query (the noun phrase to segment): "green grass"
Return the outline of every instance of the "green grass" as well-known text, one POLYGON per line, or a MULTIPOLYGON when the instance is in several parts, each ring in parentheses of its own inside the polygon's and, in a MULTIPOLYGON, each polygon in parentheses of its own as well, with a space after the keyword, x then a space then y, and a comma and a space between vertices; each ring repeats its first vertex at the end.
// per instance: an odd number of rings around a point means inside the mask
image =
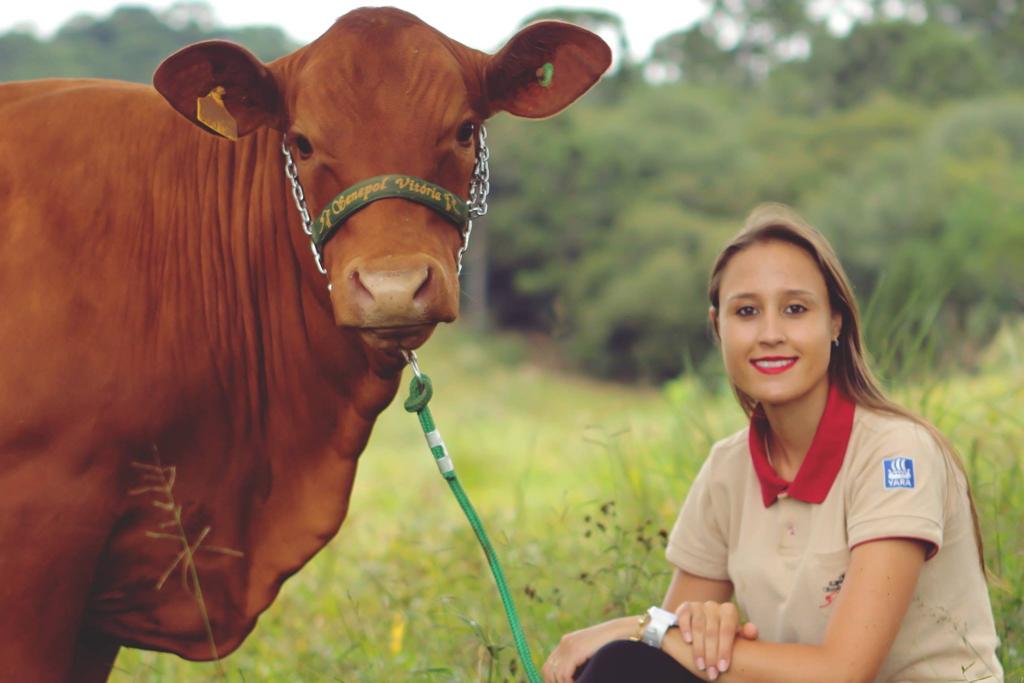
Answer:
MULTIPOLYGON (((710 444, 743 425, 743 418, 727 390, 709 391, 695 380, 681 379, 659 390, 621 387, 557 373, 523 359, 530 352, 519 340, 476 338, 456 329, 440 331, 419 356, 436 389, 431 408, 455 461, 457 471, 502 560, 536 661, 541 663, 562 633, 606 618, 640 610, 661 599, 671 573, 662 555, 665 535, 710 444)), ((224 662, 228 681, 415 681, 496 682, 523 681, 494 584, 475 538, 425 446, 417 420, 400 408, 404 394, 382 415, 360 464, 349 516, 337 538, 290 581, 244 645, 224 662)), ((932 418, 962 449, 970 470, 985 531, 994 605, 1009 681, 1024 681, 1024 493, 1021 486, 1024 455, 1024 365, 1017 355, 1000 370, 896 391, 898 400, 932 418)), ((222 680, 213 665, 188 663, 169 655, 125 650, 116 662, 113 682, 222 680)))

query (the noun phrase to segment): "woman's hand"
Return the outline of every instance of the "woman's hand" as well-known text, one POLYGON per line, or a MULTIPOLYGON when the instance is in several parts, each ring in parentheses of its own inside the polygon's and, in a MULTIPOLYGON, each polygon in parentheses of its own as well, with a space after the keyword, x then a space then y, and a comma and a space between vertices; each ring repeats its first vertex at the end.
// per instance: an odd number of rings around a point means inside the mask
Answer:
POLYGON ((720 673, 727 671, 731 663, 732 649, 736 636, 752 640, 757 638, 757 627, 751 623, 740 625, 738 609, 732 602, 721 603, 713 601, 704 602, 684 602, 676 610, 679 628, 684 641, 692 645, 694 662, 698 670, 703 671, 712 682, 717 679, 720 673))
POLYGON ((635 635, 638 622, 638 617, 624 617, 572 632, 563 636, 558 645, 545 662, 542 671, 545 683, 572 683, 575 670, 584 663, 599 649, 607 643, 635 635))

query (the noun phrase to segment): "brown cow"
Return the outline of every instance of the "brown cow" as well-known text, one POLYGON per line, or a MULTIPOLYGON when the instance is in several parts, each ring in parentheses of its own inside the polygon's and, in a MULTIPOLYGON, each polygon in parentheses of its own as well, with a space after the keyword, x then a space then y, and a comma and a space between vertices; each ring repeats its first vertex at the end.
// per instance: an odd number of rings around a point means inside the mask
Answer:
POLYGON ((400 351, 423 344, 437 324, 457 317, 460 229, 437 210, 398 197, 376 201, 349 218, 324 249, 327 280, 318 273, 282 167, 282 139, 293 152, 311 211, 317 212, 347 187, 380 173, 411 174, 466 197, 481 121, 500 110, 535 119, 557 113, 590 88, 610 63, 609 49, 597 36, 568 24, 547 21, 523 29, 494 57, 457 44, 403 11, 365 8, 346 15, 314 43, 265 66, 236 45, 216 41, 189 46, 164 62, 154 78, 157 88, 95 80, 50 80, 0 85, 0 681, 105 681, 120 645, 170 651, 193 660, 213 656, 182 552, 181 536, 191 544, 213 638, 221 656, 237 648, 288 578, 333 537, 344 519, 357 462, 377 415, 395 396, 404 363, 400 351), (200 98, 209 112, 197 121, 200 98))

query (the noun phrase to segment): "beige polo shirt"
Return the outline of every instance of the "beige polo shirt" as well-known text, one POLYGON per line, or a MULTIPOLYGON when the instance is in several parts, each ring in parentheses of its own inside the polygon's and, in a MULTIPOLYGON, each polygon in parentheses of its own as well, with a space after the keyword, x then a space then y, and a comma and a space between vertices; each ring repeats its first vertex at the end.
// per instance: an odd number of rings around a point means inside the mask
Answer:
POLYGON ((1003 672, 995 653, 998 643, 985 579, 979 566, 964 479, 951 468, 931 434, 911 420, 855 407, 833 387, 811 448, 792 483, 778 477, 764 452, 762 420, 715 445, 692 486, 669 538, 666 556, 676 566, 697 576, 732 581, 739 609, 759 628, 762 641, 820 643, 842 584, 852 548, 864 542, 887 538, 916 538, 931 546, 911 603, 877 681, 1003 681, 1003 672))

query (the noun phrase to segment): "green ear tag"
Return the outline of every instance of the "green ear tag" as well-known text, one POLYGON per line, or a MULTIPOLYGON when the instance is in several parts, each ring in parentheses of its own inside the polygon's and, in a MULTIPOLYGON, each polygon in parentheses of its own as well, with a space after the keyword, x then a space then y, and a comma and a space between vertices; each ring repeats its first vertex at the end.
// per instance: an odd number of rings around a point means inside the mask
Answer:
POLYGON ((550 87, 553 79, 554 69, 554 65, 549 62, 537 69, 536 74, 538 83, 543 87, 546 88, 550 87))

